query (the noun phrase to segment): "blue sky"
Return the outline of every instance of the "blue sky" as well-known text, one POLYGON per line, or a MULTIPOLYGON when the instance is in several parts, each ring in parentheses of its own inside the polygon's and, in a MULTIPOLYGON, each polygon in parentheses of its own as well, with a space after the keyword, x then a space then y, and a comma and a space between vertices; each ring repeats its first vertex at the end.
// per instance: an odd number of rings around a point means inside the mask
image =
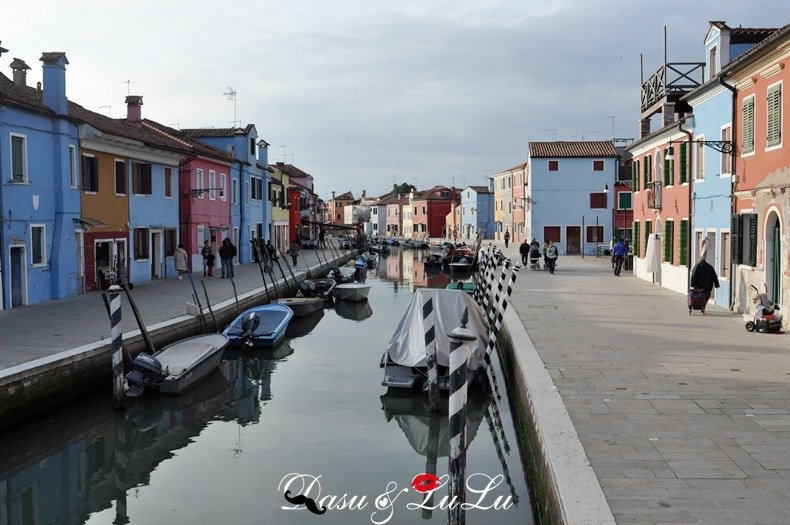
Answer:
POLYGON ((269 161, 289 161, 315 177, 317 191, 326 198, 334 191, 379 195, 389 190, 394 182, 407 182, 425 188, 437 184, 484 184, 487 176, 526 161, 529 141, 635 138, 638 131, 641 54, 646 79, 663 63, 666 26, 668 62, 704 61, 703 40, 710 20, 724 21, 733 27, 779 27, 790 22, 790 4, 785 0, 726 1, 556 0, 363 0, 157 1, 113 2, 89 0, 24 2, 12 0, 4 2, 0 24, 0 45, 10 51, 0 58, 0 72, 11 78, 10 63, 15 56, 28 62, 28 85, 41 80, 41 52, 62 51, 68 55, 67 95, 86 108, 116 117, 124 117, 126 93, 143 96, 143 116, 174 127, 230 127, 234 120, 255 124, 261 137, 270 143, 269 161), (225 95, 231 86, 236 92, 235 103, 225 95))

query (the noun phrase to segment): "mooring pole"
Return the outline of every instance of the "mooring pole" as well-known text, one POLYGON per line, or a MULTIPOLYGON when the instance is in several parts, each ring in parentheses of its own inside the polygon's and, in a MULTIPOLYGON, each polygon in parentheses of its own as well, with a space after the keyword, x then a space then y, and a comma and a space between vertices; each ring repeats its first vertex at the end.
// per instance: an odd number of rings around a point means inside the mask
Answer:
POLYGON ((465 525, 465 474, 466 452, 466 413, 467 391, 467 368, 469 352, 468 344, 477 338, 466 326, 468 322, 468 310, 465 309, 461 322, 461 326, 456 328, 448 335, 451 340, 449 360, 449 435, 449 490, 450 504, 448 510, 448 525, 465 525))
MULTIPOLYGON (((435 411, 431 411, 429 417, 429 430, 427 447, 425 472, 436 475, 438 454, 439 442, 440 425, 442 417, 441 413, 435 411)), ((423 519, 430 519, 432 515, 433 502, 434 496, 434 491, 431 492, 422 511, 422 515, 423 519)))
POLYGON ((123 401, 125 393, 124 388, 124 372, 123 359, 121 321, 121 295, 122 288, 117 285, 112 285, 109 289, 110 318, 111 326, 112 360, 113 388, 114 408, 119 409, 123 409, 123 401))
POLYGON ((209 296, 205 282, 205 280, 201 281, 209 312, 214 322, 215 330, 217 332, 219 332, 219 329, 216 318, 214 315, 212 307, 210 301, 209 296))
POLYGON ((234 296, 236 304, 236 307, 237 313, 241 313, 240 303, 239 303, 236 285, 233 277, 230 278, 230 279, 234 292, 234 296))
POLYGON ((426 298, 422 306, 422 311, 424 327, 424 332, 425 350, 427 359, 428 381, 429 408, 432 412, 440 410, 440 397, 438 381, 438 368, 436 346, 434 321, 435 317, 434 313, 433 298, 427 290, 425 293, 426 298))

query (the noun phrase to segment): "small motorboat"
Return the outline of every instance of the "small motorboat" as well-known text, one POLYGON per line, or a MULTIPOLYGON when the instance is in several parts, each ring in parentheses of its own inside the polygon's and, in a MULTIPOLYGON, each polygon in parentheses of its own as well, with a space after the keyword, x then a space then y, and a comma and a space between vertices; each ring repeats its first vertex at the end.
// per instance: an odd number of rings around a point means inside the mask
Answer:
POLYGON ((475 283, 468 281, 456 281, 447 285, 446 289, 458 290, 462 290, 470 294, 473 294, 475 290, 475 283))
POLYGON ((334 278, 323 278, 321 279, 310 279, 300 282, 299 287, 299 293, 304 297, 318 297, 324 299, 328 299, 332 297, 334 288, 337 283, 334 278))
POLYGON ((465 257, 461 257, 458 261, 450 262, 449 265, 451 272, 464 273, 464 272, 468 273, 474 270, 474 266, 470 258, 465 257))
POLYGON ((335 310, 338 315, 343 318, 355 321, 361 321, 368 318, 372 315, 372 309, 369 302, 367 301, 354 302, 342 300, 335 301, 335 310))
POLYGON ((327 277, 333 279, 337 284, 350 283, 355 282, 355 273, 358 274, 357 270, 366 267, 366 264, 363 260, 358 266, 352 267, 341 267, 343 268, 333 267, 328 274, 327 277))
POLYGON ((391 246, 399 246, 402 244, 394 237, 387 240, 387 244, 391 246))
POLYGON ((334 290, 334 294, 336 298, 345 301, 358 302, 367 300, 369 292, 372 286, 371 284, 360 283, 356 282, 337 284, 334 290))
POLYGON ((284 338, 286 329, 293 315, 293 311, 287 306, 280 304, 267 304, 248 309, 237 317, 223 332, 230 340, 229 346, 252 349, 269 348, 275 346, 284 338))
POLYGON ((292 297, 290 298, 279 298, 275 300, 275 304, 281 304, 290 308, 293 312, 294 317, 304 317, 312 314, 319 310, 323 309, 324 305, 324 299, 321 297, 292 297))
POLYGON ((192 337, 178 341, 152 354, 140 353, 132 363, 132 370, 126 376, 128 386, 126 397, 139 397, 145 393, 174 394, 181 394, 201 381, 217 368, 223 353, 229 342, 229 338, 223 334, 206 334, 192 337))

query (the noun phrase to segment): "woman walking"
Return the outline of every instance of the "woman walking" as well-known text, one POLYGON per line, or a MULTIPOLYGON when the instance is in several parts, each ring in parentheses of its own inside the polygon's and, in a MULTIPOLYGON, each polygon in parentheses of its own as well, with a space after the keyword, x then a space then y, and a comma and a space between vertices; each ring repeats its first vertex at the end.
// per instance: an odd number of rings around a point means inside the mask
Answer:
POLYGON ((294 268, 297 264, 297 258, 299 254, 300 250, 299 244, 299 240, 297 239, 290 247, 290 254, 292 258, 294 268))

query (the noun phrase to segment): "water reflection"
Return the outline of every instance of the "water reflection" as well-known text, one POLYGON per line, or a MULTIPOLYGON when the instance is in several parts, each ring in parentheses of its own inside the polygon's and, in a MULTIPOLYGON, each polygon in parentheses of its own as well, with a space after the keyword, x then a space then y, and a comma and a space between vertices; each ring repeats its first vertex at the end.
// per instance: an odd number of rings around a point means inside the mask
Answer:
POLYGON ((335 301, 335 310, 338 315, 346 319, 357 321, 361 321, 370 317, 373 313, 371 305, 368 301, 357 302, 338 300, 335 301))

